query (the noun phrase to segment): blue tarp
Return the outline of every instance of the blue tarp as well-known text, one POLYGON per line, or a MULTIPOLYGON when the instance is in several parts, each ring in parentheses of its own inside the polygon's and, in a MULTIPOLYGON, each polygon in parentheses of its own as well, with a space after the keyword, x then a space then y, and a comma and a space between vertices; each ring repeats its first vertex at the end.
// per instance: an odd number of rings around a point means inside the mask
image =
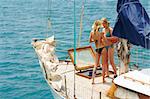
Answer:
POLYGON ((114 25, 113 35, 118 37, 121 38, 128 39, 130 43, 134 44, 135 45, 139 45, 145 48, 150 49, 150 20, 148 15, 145 10, 142 6, 139 0, 118 0, 117 7, 118 16, 117 19, 115 26, 114 25))

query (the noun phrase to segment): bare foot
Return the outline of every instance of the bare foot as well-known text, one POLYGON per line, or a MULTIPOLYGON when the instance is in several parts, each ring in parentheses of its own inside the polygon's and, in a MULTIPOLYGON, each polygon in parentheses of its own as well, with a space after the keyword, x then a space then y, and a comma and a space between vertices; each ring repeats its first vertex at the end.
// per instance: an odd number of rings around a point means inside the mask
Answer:
POLYGON ((103 80, 103 84, 104 83, 107 81, 103 80))
POLYGON ((109 73, 105 72, 105 77, 109 77, 109 73))
POLYGON ((92 84, 95 84, 94 80, 92 80, 92 84))
POLYGON ((92 85, 96 84, 94 83, 96 82, 92 82, 92 85))
POLYGON ((117 74, 115 74, 113 78, 116 78, 117 76, 117 74))
POLYGON ((105 75, 105 77, 109 77, 109 75, 105 75))
POLYGON ((106 82, 104 78, 103 79, 103 83, 105 83, 106 82))

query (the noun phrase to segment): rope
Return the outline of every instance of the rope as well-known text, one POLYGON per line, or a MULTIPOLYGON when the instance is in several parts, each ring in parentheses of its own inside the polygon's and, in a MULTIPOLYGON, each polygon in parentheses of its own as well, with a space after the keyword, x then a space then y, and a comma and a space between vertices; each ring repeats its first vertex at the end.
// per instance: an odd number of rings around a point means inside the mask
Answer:
POLYGON ((82 25, 83 20, 84 10, 84 0, 82 2, 82 6, 80 18, 80 30, 78 40, 78 48, 80 46, 80 42, 82 34, 83 24, 82 25))
MULTIPOLYGON (((47 14, 48 18, 46 19, 47 27, 46 37, 50 36, 48 35, 50 32, 52 26, 51 21, 51 11, 52 7, 51 9, 52 1, 50 0, 48 0, 48 5, 47 14)), ((54 36, 54 33, 53 34, 54 36)))
POLYGON ((51 21, 49 17, 48 19, 48 23, 47 21, 48 25, 47 30, 48 28, 47 36, 48 38, 48 33, 50 32, 51 26, 51 21))
POLYGON ((48 17, 51 17, 51 7, 52 1, 50 0, 48 0, 48 8, 47 13, 48 17))

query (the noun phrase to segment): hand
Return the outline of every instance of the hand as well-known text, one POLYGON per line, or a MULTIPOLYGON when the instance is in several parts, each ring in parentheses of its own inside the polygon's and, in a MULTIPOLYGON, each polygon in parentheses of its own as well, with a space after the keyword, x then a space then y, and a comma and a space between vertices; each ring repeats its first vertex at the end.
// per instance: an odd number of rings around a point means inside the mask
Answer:
POLYGON ((118 38, 113 36, 114 37, 109 37, 108 40, 113 43, 115 43, 119 41, 118 38))
POLYGON ((102 38, 105 38, 103 31, 102 33, 101 31, 101 34, 102 38))

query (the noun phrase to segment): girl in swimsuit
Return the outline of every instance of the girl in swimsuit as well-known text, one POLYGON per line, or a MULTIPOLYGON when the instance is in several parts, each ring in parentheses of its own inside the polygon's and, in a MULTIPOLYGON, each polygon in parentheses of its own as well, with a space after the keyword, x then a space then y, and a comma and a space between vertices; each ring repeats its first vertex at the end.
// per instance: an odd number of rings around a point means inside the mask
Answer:
MULTIPOLYGON (((118 76, 117 75, 116 68, 114 61, 114 50, 113 46, 114 42, 117 42, 118 40, 118 38, 113 36, 112 33, 113 30, 110 26, 109 28, 109 23, 106 18, 103 18, 101 19, 104 30, 103 28, 103 32, 105 36, 105 45, 104 52, 107 53, 103 55, 105 56, 101 56, 107 59, 106 60, 104 64, 102 65, 106 66, 104 76, 106 75, 106 77, 109 76, 109 73, 108 70, 109 72, 108 67, 108 63, 109 61, 113 69, 114 73, 114 77, 118 76)), ((103 78, 104 82, 105 82, 105 81, 103 78)))
MULTIPOLYGON (((96 60, 95 65, 92 76, 96 75, 94 74, 96 70, 96 67, 100 65, 99 63, 100 59, 100 55, 101 56, 103 52, 102 53, 104 46, 102 38, 104 38, 104 34, 101 32, 99 32, 99 30, 101 26, 101 22, 98 20, 96 21, 95 21, 92 27, 92 31, 90 33, 90 40, 89 38, 90 43, 93 42, 95 43, 96 48, 95 52, 96 50, 96 60)), ((93 79, 92 78, 92 83, 94 83, 94 77, 92 77, 93 79)), ((103 64, 103 61, 102 62, 103 64)), ((103 69, 103 66, 102 67, 103 69)))

